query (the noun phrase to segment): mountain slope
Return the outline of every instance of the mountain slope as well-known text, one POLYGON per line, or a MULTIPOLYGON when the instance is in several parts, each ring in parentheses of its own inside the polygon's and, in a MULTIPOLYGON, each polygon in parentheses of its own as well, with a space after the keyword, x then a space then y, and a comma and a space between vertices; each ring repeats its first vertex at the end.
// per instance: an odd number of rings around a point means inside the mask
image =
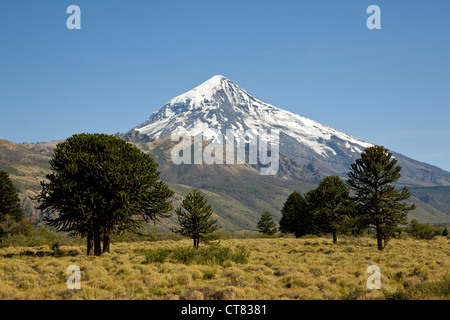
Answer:
MULTIPOLYGON (((220 226, 228 230, 253 229, 260 216, 260 212, 267 210, 273 213, 275 218, 279 218, 279 211, 285 199, 293 188, 306 191, 314 186, 314 182, 300 182, 296 180, 288 180, 275 177, 265 177, 260 175, 258 170, 249 165, 219 166, 207 166, 187 165, 176 166, 170 160, 170 149, 176 144, 168 139, 153 139, 148 136, 134 132, 116 135, 134 144, 154 157, 159 164, 162 179, 168 182, 171 188, 176 192, 173 198, 174 206, 179 206, 185 195, 195 187, 207 195, 207 199, 213 206, 220 226)), ((41 188, 40 183, 50 171, 49 161, 53 155, 53 150, 58 142, 17 144, 6 140, 0 140, 0 169, 8 172, 18 191, 26 217, 31 217, 36 221, 40 221, 41 217, 39 211, 35 209, 35 203, 29 198, 37 195, 41 188)), ((289 161, 286 168, 282 159, 281 167, 291 175, 301 176, 305 180, 315 181, 314 173, 289 161)), ((157 226, 159 230, 168 231, 170 227, 176 226, 176 218, 162 220, 157 226)))
POLYGON ((0 140, 0 170, 6 171, 9 175, 15 186, 17 188, 22 207, 24 209, 26 217, 32 217, 36 219, 40 219, 39 214, 30 198, 37 195, 41 188, 40 183, 50 171, 49 161, 51 157, 49 153, 54 148, 51 146, 45 151, 41 147, 39 152, 26 147, 29 145, 21 145, 5 140, 0 140))
MULTIPOLYGON (((219 224, 229 230, 254 229, 262 212, 267 211, 271 212, 277 221, 281 216, 280 210, 288 195, 294 190, 305 192, 316 186, 318 179, 315 171, 297 164, 284 155, 280 155, 280 174, 275 176, 262 176, 258 169, 248 164, 230 165, 184 164, 176 165, 171 161, 170 154, 172 149, 176 143, 171 141, 168 137, 146 142, 141 142, 134 140, 134 144, 152 156, 159 164, 158 169, 161 173, 161 178, 169 183, 175 192, 183 197, 194 188, 206 193, 208 201, 213 207, 219 218, 219 224)), ((125 138, 125 135, 118 134, 119 137, 125 138)))
MULTIPOLYGON (((196 121, 200 121, 208 126, 209 130, 204 130, 203 134, 207 140, 214 141, 218 139, 216 129, 224 135, 227 129, 252 130, 256 132, 260 129, 271 131, 280 130, 280 152, 293 160, 300 165, 306 166, 310 165, 325 175, 335 174, 345 178, 349 167, 365 148, 373 144, 361 140, 302 116, 280 109, 257 98, 223 76, 215 76, 193 89, 170 100, 160 109, 152 114, 149 119, 134 129, 141 133, 147 134, 154 138, 160 138, 169 136, 173 134, 180 135, 187 134, 194 129, 196 121)), ((400 183, 408 185, 450 185, 450 173, 430 165, 418 162, 395 152, 395 156, 404 168, 400 183)))
MULTIPOLYGON (((281 217, 280 211, 288 195, 295 190, 304 193, 317 186, 317 180, 306 167, 300 167, 294 162, 295 169, 309 179, 298 179, 281 175, 275 176, 262 176, 257 169, 247 164, 241 165, 213 165, 199 164, 195 165, 185 164, 175 165, 170 159, 170 153, 175 143, 167 137, 149 142, 141 142, 134 140, 134 144, 149 153, 159 164, 162 179, 168 181, 170 185, 182 198, 194 187, 207 193, 207 199, 212 205, 219 218, 219 223, 228 230, 253 229, 263 211, 269 211, 277 222, 281 217)), ((414 202, 417 208, 409 214, 408 218, 417 220, 424 223, 450 223, 450 211, 446 211, 444 206, 438 207, 439 203, 435 201, 427 201, 427 191, 433 192, 434 188, 419 187, 421 199, 414 193, 409 202, 414 202)), ((280 171, 292 171, 290 159, 283 155, 279 158, 286 158, 280 162, 280 171)), ((438 199, 450 198, 450 187, 441 187, 438 199)))
MULTIPOLYGON (((160 165, 161 176, 175 192, 173 199, 175 207, 179 205, 188 192, 195 188, 200 190, 207 195, 208 202, 213 206, 220 226, 227 230, 233 230, 254 229, 263 211, 269 211, 277 222, 281 216, 280 210, 288 195, 294 190, 305 192, 317 186, 317 181, 308 169, 286 159, 280 161, 280 170, 302 174, 304 181, 295 178, 283 176, 261 176, 259 170, 247 164, 243 165, 174 165, 170 160, 169 153, 174 144, 170 139, 152 139, 147 136, 133 132, 119 135, 150 154, 160 165)), ((6 170, 18 189, 26 217, 32 217, 38 222, 41 218, 29 196, 35 196, 40 190, 40 182, 50 170, 48 161, 53 154, 53 149, 57 142, 33 144, 17 144, 4 140, 0 140, 0 170, 6 170)), ((417 209, 410 213, 409 218, 414 218, 422 222, 450 222, 450 205, 447 201, 450 197, 450 187, 417 187, 411 189, 413 196, 411 200, 416 203, 417 209)), ((177 223, 175 217, 168 219, 164 219, 156 225, 159 230, 167 231, 177 223)))
POLYGON ((450 215, 450 186, 437 186, 435 187, 411 187, 410 190, 412 195, 424 203, 435 208, 448 215, 450 215))

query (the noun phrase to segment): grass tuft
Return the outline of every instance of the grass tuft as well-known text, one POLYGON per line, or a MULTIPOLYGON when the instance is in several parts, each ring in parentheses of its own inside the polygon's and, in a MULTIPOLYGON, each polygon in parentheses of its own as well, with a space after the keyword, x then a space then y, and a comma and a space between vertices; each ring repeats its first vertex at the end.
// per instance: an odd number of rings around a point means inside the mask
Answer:
POLYGON ((243 264, 247 263, 250 255, 250 253, 246 248, 240 247, 234 251, 227 247, 224 247, 211 245, 209 246, 199 248, 187 247, 178 247, 171 250, 163 248, 152 250, 138 250, 137 252, 144 255, 146 257, 142 264, 155 263, 161 263, 166 262, 181 263, 187 265, 197 264, 206 265, 222 265, 227 261, 231 261, 238 264, 243 264))
POLYGON ((58 239, 45 245, 33 246, 7 246, 0 248, 0 299, 8 300, 17 299, 53 299, 57 300, 74 299, 190 299, 194 300, 227 299, 262 300, 269 299, 388 300, 450 300, 450 248, 446 237, 438 237, 432 240, 392 239, 384 251, 378 252, 374 238, 347 238, 340 243, 333 244, 330 238, 299 239, 286 237, 282 238, 223 239, 219 245, 203 245, 197 249, 192 248, 190 239, 176 240, 170 239, 157 241, 122 242, 112 244, 110 253, 97 257, 85 255, 85 245, 68 244, 58 239), (69 275, 66 269, 71 265, 78 265, 81 271, 81 289, 69 290, 66 285, 69 275), (367 287, 369 265, 378 265, 381 273, 381 290, 370 290, 367 287))

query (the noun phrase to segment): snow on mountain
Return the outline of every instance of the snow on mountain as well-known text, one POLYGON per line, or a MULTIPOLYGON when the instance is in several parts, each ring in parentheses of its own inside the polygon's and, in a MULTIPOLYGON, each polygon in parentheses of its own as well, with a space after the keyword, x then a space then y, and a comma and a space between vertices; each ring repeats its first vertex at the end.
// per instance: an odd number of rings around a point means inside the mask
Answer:
MULTIPOLYGON (((197 120, 203 123, 210 128, 202 133, 209 141, 214 141, 218 129, 224 136, 227 129, 252 130, 256 133, 260 129, 266 129, 269 133, 274 129, 279 131, 279 152, 294 160, 298 164, 302 165, 326 175, 333 174, 345 177, 355 159, 360 157, 362 151, 371 144, 310 119, 276 107, 257 98, 228 79, 220 75, 216 75, 195 88, 168 101, 162 108, 152 114, 148 120, 134 129, 159 139, 174 134, 180 135, 192 132, 197 120)), ((450 173, 425 163, 419 162, 397 153, 393 152, 394 157, 403 168, 400 182, 410 185, 450 185, 450 173)))
MULTIPOLYGON (((182 134, 190 132, 193 128, 196 120, 206 123, 209 128, 219 129, 224 134, 226 129, 254 130, 263 129, 270 131, 275 128, 280 131, 281 152, 294 157, 303 164, 307 164, 316 158, 328 158, 345 155, 346 158, 353 159, 354 155, 359 155, 365 147, 372 145, 363 141, 307 118, 276 107, 257 98, 230 80, 220 75, 216 75, 195 88, 170 100, 159 110, 152 114, 146 122, 134 129, 140 132, 158 138, 176 134, 182 134), (305 157, 305 152, 314 154, 305 157), (294 140, 298 145, 293 148, 294 140)), ((204 136, 209 140, 214 140, 214 130, 204 131, 204 136)))

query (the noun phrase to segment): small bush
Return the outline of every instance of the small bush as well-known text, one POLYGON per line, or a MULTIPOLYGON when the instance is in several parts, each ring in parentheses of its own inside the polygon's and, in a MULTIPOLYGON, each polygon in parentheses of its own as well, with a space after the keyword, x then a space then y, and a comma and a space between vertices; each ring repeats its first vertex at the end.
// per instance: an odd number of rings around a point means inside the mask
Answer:
POLYGON ((308 234, 301 236, 300 239, 315 239, 319 237, 316 235, 311 234, 308 234))
POLYGON ((167 249, 157 249, 159 250, 147 251, 145 254, 145 259, 143 263, 145 264, 152 263, 163 263, 167 258, 171 252, 167 249))
POLYGON ((215 278, 217 274, 217 270, 215 269, 208 269, 203 271, 203 279, 208 280, 214 279, 215 278))
POLYGON ((343 293, 341 297, 342 300, 359 300, 364 299, 367 292, 367 290, 362 287, 357 287, 349 289, 347 292, 345 292, 343 293))
POLYGON ((57 242, 56 242, 52 244, 51 249, 53 251, 53 255, 57 257, 60 257, 62 254, 59 243, 57 242))
POLYGON ((446 275, 442 280, 432 281, 418 281, 406 286, 404 283, 404 288, 399 288, 393 292, 384 292, 384 298, 388 300, 400 300, 423 299, 428 299, 441 298, 450 299, 450 275, 446 275))
POLYGON ((181 247, 173 250, 171 254, 171 260, 177 262, 189 265, 194 263, 194 261, 198 255, 196 251, 200 250, 204 251, 201 249, 197 249, 190 247, 181 247))
POLYGON ((385 300, 411 300, 412 296, 411 290, 407 290, 400 288, 398 288, 398 289, 392 292, 386 291, 383 292, 385 300))
POLYGON ((233 253, 231 260, 236 263, 240 264, 244 264, 248 263, 250 253, 248 250, 243 247, 239 247, 237 251, 238 252, 233 253))
POLYGON ((442 232, 439 231, 441 230, 436 229, 430 225, 428 224, 421 224, 416 220, 412 220, 406 229, 406 232, 416 239, 422 239, 429 240, 433 239, 442 232))
POLYGON ((145 256, 144 264, 151 263, 161 263, 167 261, 189 265, 193 264, 212 265, 222 265, 227 261, 232 261, 239 264, 244 264, 248 262, 250 253, 244 248, 239 248, 234 253, 229 247, 211 246, 199 248, 187 247, 180 247, 172 250, 166 249, 160 249, 149 251, 145 251, 139 250, 139 252, 145 256))
POLYGON ((58 242, 60 246, 61 245, 85 245, 85 240, 79 237, 75 238, 62 234, 58 234, 54 232, 48 230, 44 228, 38 228, 34 230, 26 231, 26 234, 20 232, 16 234, 10 235, 4 238, 0 243, 0 248, 12 246, 17 247, 32 247, 43 246, 47 245, 51 247, 54 243, 58 242))
POLYGON ((442 280, 438 281, 428 282, 425 289, 427 291, 429 291, 438 297, 445 297, 450 300, 450 274, 447 274, 442 280))

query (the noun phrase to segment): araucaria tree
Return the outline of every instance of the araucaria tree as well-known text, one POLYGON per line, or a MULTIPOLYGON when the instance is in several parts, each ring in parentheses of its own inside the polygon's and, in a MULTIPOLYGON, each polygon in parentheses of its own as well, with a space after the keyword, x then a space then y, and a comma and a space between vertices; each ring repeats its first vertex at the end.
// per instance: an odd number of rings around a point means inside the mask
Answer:
POLYGON ((175 212, 177 214, 180 227, 178 229, 174 228, 170 229, 174 232, 193 239, 193 245, 195 248, 199 247, 199 242, 207 239, 214 232, 218 229, 217 220, 212 218, 213 211, 210 205, 207 204, 207 201, 204 197, 198 190, 194 189, 192 193, 191 191, 182 202, 181 207, 177 208, 175 212))
POLYGON ((333 236, 333 242, 337 243, 337 234, 345 231, 349 214, 349 189, 346 187, 344 182, 337 176, 326 176, 319 184, 319 186, 307 193, 306 198, 314 218, 316 228, 319 233, 331 233, 333 236))
MULTIPOLYGON (((3 222, 7 217, 11 218, 16 221, 20 221, 23 217, 23 213, 17 191, 12 182, 7 172, 0 170, 0 222, 3 222)), ((0 240, 5 234, 4 230, 0 226, 0 240)))
POLYGON ((261 217, 257 224, 257 228, 259 232, 268 235, 273 235, 276 233, 277 229, 276 224, 273 220, 272 217, 269 212, 265 211, 261 216, 261 217))
POLYGON ((304 235, 314 233, 314 220, 305 197, 297 191, 293 191, 288 197, 283 206, 281 212, 282 216, 279 223, 279 231, 285 233, 293 233, 296 237, 300 237, 304 235))
POLYGON ((40 203, 37 208, 44 211, 46 223, 60 231, 68 232, 73 235, 87 236, 87 253, 91 254, 93 248, 95 256, 109 251, 111 235, 128 231, 137 231, 147 222, 156 222, 161 217, 171 216, 172 206, 170 199, 173 193, 165 182, 161 181, 157 169, 158 165, 152 158, 131 144, 123 140, 110 135, 102 134, 77 134, 58 144, 54 151, 54 155, 50 162, 51 168, 54 172, 47 175, 48 182, 41 182, 42 191, 35 199, 40 203), (101 245, 103 241, 103 251, 101 245))
POLYGON ((356 160, 351 166, 351 170, 348 175, 347 185, 354 191, 355 195, 353 198, 356 210, 359 216, 359 220, 367 227, 371 227, 375 229, 377 239, 378 249, 383 250, 391 237, 397 224, 407 224, 407 215, 409 211, 415 209, 415 204, 409 205, 402 202, 410 197, 410 191, 405 187, 399 190, 392 184, 400 178, 401 166, 397 165, 397 161, 388 150, 381 146, 373 146, 365 149, 360 158, 356 160))

